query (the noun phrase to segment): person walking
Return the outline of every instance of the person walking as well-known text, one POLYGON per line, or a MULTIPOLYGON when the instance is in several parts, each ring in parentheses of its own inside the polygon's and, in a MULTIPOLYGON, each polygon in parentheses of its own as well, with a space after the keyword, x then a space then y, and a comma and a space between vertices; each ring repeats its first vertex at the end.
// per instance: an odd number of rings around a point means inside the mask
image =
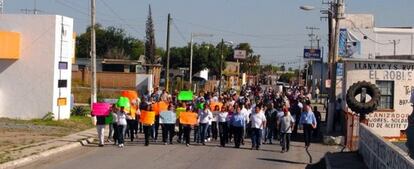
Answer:
POLYGON ((300 124, 303 125, 304 134, 305 148, 307 148, 310 146, 312 133, 313 129, 314 129, 317 127, 317 123, 316 118, 309 105, 305 105, 304 107, 304 111, 301 114, 300 120, 300 124))
POLYGON ((121 148, 125 147, 124 146, 124 138, 126 130, 127 122, 127 117, 126 113, 124 109, 124 107, 120 107, 120 111, 118 111, 117 115, 117 119, 118 137, 118 146, 121 148))
POLYGON ((253 113, 252 114, 250 118, 252 131, 252 139, 251 137, 252 143, 252 150, 254 149, 258 150, 260 149, 262 133, 263 128, 267 127, 266 126, 266 118, 264 114, 261 109, 262 109, 261 103, 255 106, 255 112, 253 113))
POLYGON ((276 110, 274 109, 274 105, 273 103, 269 103, 265 112, 265 115, 267 123, 265 130, 264 141, 265 145, 266 143, 273 144, 273 138, 277 136, 274 136, 276 127, 276 110))
MULTIPOLYGON (((314 114, 316 118, 317 124, 321 124, 321 113, 317 110, 317 106, 314 106, 313 110, 314 112, 314 114)), ((320 125, 316 125, 318 126, 314 129, 313 133, 313 137, 315 138, 319 137, 320 133, 320 125)))
POLYGON ((99 143, 98 144, 99 147, 103 147, 104 145, 104 139, 105 137, 104 135, 105 131, 104 133, 105 125, 105 120, 106 116, 96 116, 96 128, 97 130, 99 143))
POLYGON ((230 120, 230 124, 232 127, 234 135, 234 140, 235 148, 240 148, 240 145, 242 141, 243 137, 243 132, 245 125, 245 121, 246 121, 244 117, 241 113, 241 108, 238 106, 235 112, 231 118, 230 120))
POLYGON ((198 117, 199 124, 200 140, 202 144, 202 145, 206 145, 205 144, 207 137, 206 137, 208 129, 208 124, 213 117, 212 113, 208 105, 207 105, 203 107, 203 110, 199 110, 198 117))
POLYGON ((117 114, 118 110, 116 106, 116 104, 113 104, 111 108, 111 111, 109 115, 112 116, 112 121, 110 125, 109 123, 109 128, 108 143, 111 138, 112 138, 115 146, 117 143, 118 138, 117 119, 117 114))
POLYGON ((282 153, 287 152, 289 151, 290 145, 290 138, 294 124, 294 119, 291 115, 287 108, 284 108, 283 111, 284 115, 278 119, 278 123, 280 127, 281 138, 282 148, 282 153))
POLYGON ((225 145, 228 141, 228 128, 227 119, 228 113, 226 107, 227 106, 223 106, 220 113, 219 113, 217 117, 217 121, 219 126, 219 130, 220 146, 225 147, 225 145))
MULTIPOLYGON (((168 140, 170 145, 171 144, 173 144, 172 141, 172 140, 174 136, 175 123, 163 123, 162 126, 162 139, 165 145, 169 144, 167 142, 168 140)), ((174 110, 174 106, 171 104, 169 104, 167 113, 170 113, 175 114, 174 110)), ((161 116, 160 117, 161 119, 161 116)))
POLYGON ((218 136, 218 123, 217 121, 218 117, 217 117, 220 112, 220 108, 217 104, 214 108, 213 117, 211 121, 211 125, 212 137, 214 140, 217 140, 218 136))

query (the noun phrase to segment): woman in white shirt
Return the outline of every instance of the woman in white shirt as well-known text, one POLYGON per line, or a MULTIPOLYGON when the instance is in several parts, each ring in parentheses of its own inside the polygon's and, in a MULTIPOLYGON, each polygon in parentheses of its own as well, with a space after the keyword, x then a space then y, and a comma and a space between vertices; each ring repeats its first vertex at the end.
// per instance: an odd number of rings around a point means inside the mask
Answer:
POLYGON ((260 148, 262 136, 262 131, 266 126, 266 118, 264 114, 263 112, 262 114, 262 107, 260 104, 255 107, 255 112, 251 114, 250 121, 251 121, 252 137, 251 135, 252 141, 252 150, 254 149, 258 150, 260 148))
POLYGON ((220 146, 224 147, 226 143, 227 141, 228 143, 228 131, 227 118, 228 114, 226 106, 223 106, 220 113, 218 114, 217 119, 218 124, 219 128, 219 134, 220 142, 220 146))
POLYGON ((199 127, 201 128, 200 132, 201 142, 204 146, 205 145, 206 137, 208 126, 208 125, 210 121, 213 117, 212 113, 208 105, 206 105, 203 110, 200 110, 198 115, 199 119, 199 127))
POLYGON ((118 135, 118 145, 120 148, 124 147, 124 136, 126 131, 127 121, 127 117, 126 113, 124 109, 124 107, 120 107, 120 111, 117 112, 117 117, 118 135))

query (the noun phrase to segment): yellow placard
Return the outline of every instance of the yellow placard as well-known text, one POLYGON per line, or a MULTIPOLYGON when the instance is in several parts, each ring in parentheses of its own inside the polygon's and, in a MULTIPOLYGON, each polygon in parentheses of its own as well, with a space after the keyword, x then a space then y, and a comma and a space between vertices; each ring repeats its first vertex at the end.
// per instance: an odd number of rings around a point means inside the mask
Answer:
POLYGON ((197 124, 197 113, 191 112, 181 112, 180 115, 180 123, 182 124, 193 125, 197 124))
POLYGON ((67 104, 67 99, 65 98, 58 98, 57 103, 58 106, 66 106, 67 104))

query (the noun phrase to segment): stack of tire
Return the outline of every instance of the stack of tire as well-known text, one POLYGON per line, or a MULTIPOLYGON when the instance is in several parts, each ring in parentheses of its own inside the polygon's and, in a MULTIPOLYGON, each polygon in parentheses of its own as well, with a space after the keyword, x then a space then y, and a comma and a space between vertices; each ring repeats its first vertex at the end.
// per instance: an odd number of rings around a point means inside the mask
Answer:
POLYGON ((355 112, 363 115, 368 114, 374 112, 377 108, 379 104, 381 93, 380 95, 380 91, 375 85, 365 81, 360 81, 351 85, 347 92, 346 99, 347 104, 350 109, 355 112), (372 99, 367 102, 363 103, 357 100, 356 97, 357 95, 362 93, 363 88, 367 89, 366 90, 366 94, 368 94, 371 98, 372 99))

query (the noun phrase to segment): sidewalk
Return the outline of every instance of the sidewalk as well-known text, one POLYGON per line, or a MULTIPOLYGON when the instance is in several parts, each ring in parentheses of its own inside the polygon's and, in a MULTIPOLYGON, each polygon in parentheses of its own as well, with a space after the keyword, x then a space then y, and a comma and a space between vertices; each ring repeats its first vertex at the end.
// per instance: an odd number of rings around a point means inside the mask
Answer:
POLYGON ((46 157, 57 153, 77 147, 87 144, 93 141, 97 134, 95 127, 87 130, 70 135, 56 139, 51 140, 22 146, 9 149, 1 154, 2 156, 6 156, 7 159, 10 159, 10 161, 2 164, 0 164, 0 169, 12 168, 16 168, 22 166, 38 159, 46 157))

